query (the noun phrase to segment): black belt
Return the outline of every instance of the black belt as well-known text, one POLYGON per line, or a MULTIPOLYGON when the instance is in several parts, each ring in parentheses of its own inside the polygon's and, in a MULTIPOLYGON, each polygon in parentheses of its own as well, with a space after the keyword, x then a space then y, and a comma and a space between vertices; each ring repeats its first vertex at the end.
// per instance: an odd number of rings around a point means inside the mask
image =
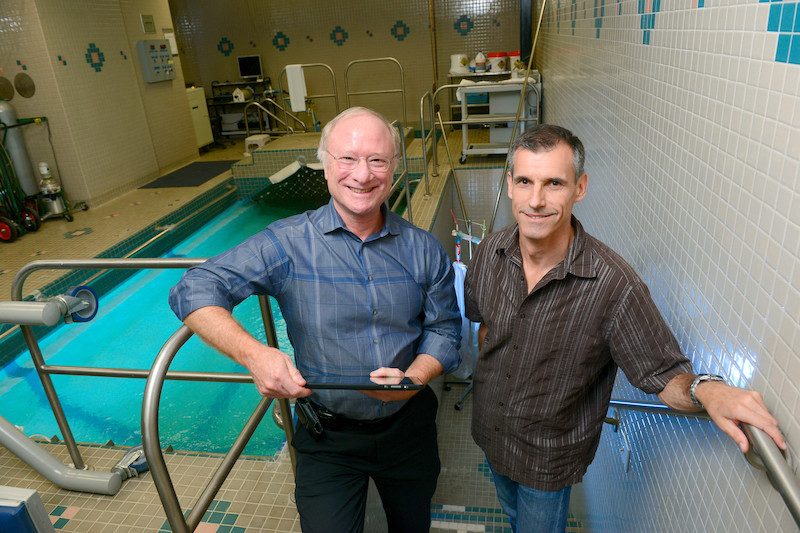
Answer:
POLYGON ((349 418, 334 412, 314 402, 310 402, 317 414, 320 422, 325 429, 334 430, 364 430, 379 431, 389 427, 397 416, 403 409, 389 416, 376 419, 362 420, 349 418))

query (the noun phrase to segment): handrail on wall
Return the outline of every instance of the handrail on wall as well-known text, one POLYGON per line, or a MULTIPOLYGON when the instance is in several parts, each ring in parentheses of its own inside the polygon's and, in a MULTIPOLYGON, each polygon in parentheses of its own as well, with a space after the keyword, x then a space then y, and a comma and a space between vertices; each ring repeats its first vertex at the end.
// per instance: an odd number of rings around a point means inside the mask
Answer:
MULTIPOLYGON (((773 486, 780 494, 798 526, 800 526, 800 481, 792 467, 793 460, 792 455, 779 449, 772 439, 762 430, 752 425, 743 423, 742 427, 750 442, 750 450, 745 456, 749 463, 757 468, 765 470, 768 478, 773 486)), ((631 401, 613 398, 610 402, 610 407, 681 417, 696 418, 706 420, 712 420, 706 412, 687 413, 673 409, 661 403, 631 401)), ((615 417, 604 420, 616 428, 619 424, 619 417, 615 417)))

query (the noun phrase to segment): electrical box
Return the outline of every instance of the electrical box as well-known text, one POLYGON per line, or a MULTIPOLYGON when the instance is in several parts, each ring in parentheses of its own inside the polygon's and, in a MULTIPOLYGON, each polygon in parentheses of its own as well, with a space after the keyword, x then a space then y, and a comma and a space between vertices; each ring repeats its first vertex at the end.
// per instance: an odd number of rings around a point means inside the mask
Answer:
POLYGON ((166 39, 159 39, 155 40, 141 40, 137 42, 137 45, 146 83, 153 83, 170 80, 175 78, 174 64, 171 53, 170 45, 166 39))

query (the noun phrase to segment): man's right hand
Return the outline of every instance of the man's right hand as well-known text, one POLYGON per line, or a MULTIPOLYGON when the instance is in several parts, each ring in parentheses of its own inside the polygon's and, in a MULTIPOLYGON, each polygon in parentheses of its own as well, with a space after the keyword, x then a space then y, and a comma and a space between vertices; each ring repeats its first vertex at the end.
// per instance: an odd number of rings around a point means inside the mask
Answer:
POLYGON ((247 354, 247 360, 242 363, 249 371, 259 392, 262 396, 279 399, 286 398, 297 398, 309 396, 313 391, 304 387, 306 381, 295 366, 289 356, 277 349, 259 343, 260 349, 247 354))
POLYGON ((184 323, 207 343, 236 362, 248 369, 261 396, 279 399, 303 397, 309 396, 313 391, 304 387, 306 382, 291 360, 289 356, 277 349, 265 345, 256 339, 236 321, 228 310, 221 307, 210 306, 197 309, 185 317, 184 323))

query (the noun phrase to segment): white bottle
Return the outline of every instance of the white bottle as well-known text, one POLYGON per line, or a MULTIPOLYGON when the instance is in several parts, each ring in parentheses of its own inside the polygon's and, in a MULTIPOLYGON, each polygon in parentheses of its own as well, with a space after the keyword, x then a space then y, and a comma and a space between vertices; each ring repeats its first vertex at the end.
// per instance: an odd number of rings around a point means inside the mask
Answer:
POLYGON ((45 194, 56 194, 61 191, 61 188, 51 174, 49 166, 46 162, 39 162, 39 171, 42 178, 39 185, 41 192, 45 194))
POLYGON ((486 73, 486 58, 482 51, 479 51, 475 58, 475 69, 476 73, 486 73))

